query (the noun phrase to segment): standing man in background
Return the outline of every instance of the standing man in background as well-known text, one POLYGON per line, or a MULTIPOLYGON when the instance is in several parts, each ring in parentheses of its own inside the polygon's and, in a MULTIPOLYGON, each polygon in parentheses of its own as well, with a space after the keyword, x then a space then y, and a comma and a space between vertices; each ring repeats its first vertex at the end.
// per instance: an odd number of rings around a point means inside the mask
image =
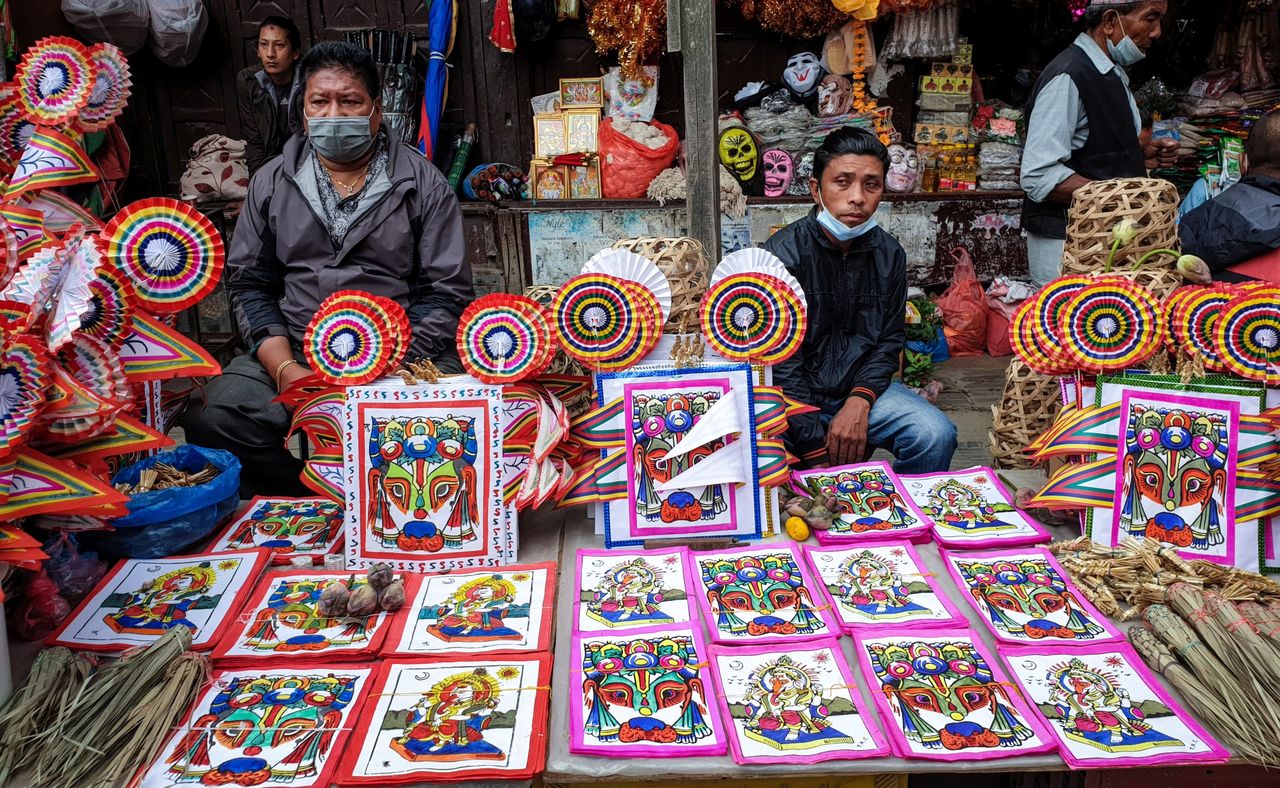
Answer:
POLYGON ((242 133, 246 143, 246 164, 251 177, 265 162, 282 153, 286 141, 301 129, 299 85, 296 65, 302 54, 300 33, 295 23, 287 17, 269 15, 258 25, 257 54, 260 67, 251 66, 238 73, 236 81, 239 113, 242 133))
POLYGON ((1076 190, 1093 180, 1144 177, 1149 168, 1174 164, 1177 145, 1171 140, 1143 144, 1139 139, 1143 126, 1125 69, 1139 62, 1162 33, 1162 20, 1168 9, 1168 0, 1090 0, 1084 15, 1085 31, 1045 68, 1035 86, 1027 108, 1028 130, 1020 180, 1026 194, 1021 223, 1028 236, 1028 254, 1033 285, 1038 289, 1059 275, 1065 244, 1068 208, 1076 190))

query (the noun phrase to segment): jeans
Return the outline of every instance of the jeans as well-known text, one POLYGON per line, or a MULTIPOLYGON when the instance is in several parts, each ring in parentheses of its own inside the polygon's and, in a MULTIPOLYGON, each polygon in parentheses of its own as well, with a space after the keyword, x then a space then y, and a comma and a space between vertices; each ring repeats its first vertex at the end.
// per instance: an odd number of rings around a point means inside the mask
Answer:
MULTIPOLYGON (((939 409, 897 381, 893 381, 872 407, 868 419, 867 440, 869 445, 890 451, 895 456, 894 471, 904 475, 931 473, 950 470, 951 461, 958 444, 957 429, 953 422, 939 409)), ((836 412, 823 411, 819 417, 824 428, 828 428, 836 412)))
POLYGON ((1061 268, 1065 247, 1065 240, 1049 238, 1028 233, 1027 242, 1030 275, 1034 289, 1038 290, 1044 287, 1047 283, 1060 276, 1061 268))

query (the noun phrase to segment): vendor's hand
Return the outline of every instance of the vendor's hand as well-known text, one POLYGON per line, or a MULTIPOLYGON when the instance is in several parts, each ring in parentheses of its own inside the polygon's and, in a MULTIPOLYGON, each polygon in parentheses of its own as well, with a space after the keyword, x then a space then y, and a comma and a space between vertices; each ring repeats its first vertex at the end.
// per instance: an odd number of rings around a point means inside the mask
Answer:
POLYGON ((865 453, 867 442, 868 417, 871 405, 865 400, 859 397, 850 397, 833 419, 829 427, 826 440, 826 446, 829 458, 833 466, 841 466, 861 462, 865 453))
POLYGON ((1167 168, 1175 165, 1178 157, 1178 143, 1170 139, 1163 139, 1147 143, 1143 148, 1144 159, 1148 169, 1167 168))

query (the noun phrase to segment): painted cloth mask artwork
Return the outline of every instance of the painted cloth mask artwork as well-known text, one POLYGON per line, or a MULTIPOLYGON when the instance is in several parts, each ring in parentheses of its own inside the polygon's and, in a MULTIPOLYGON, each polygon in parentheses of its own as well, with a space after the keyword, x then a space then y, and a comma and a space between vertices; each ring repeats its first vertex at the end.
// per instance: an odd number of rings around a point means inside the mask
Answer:
POLYGON ((721 132, 719 138, 719 155, 721 163, 742 183, 748 183, 755 178, 759 169, 760 152, 755 139, 749 131, 739 126, 728 128, 721 132))
POLYGON ((768 197, 780 197, 786 194, 793 181, 794 173, 794 163, 792 157, 787 151, 780 149, 772 149, 764 152, 762 158, 764 181, 764 194, 768 197))
POLYGON ((952 555, 951 560, 972 597, 976 608, 986 616, 998 638, 1016 641, 1059 640, 1083 641, 1109 637, 1104 629, 1081 603, 1054 566, 1045 559, 1030 556, 993 560, 970 560, 952 555))
POLYGON ((713 733, 705 715, 705 688, 698 667, 702 659, 690 638, 676 635, 670 637, 652 636, 620 641, 592 640, 583 644, 583 696, 586 709, 583 731, 601 742, 689 744, 698 742, 713 733))
POLYGON ((287 563, 290 554, 298 554, 325 552, 341 531, 343 514, 341 505, 332 501, 316 499, 263 499, 255 502, 246 516, 229 530, 224 540, 218 542, 215 549, 233 549, 259 547, 271 549, 274 554, 280 554, 277 563, 287 563))
POLYGON ((783 72, 783 81, 796 95, 802 98, 806 98, 814 94, 817 89, 819 81, 823 72, 818 56, 811 52, 799 52, 790 57, 783 72))
MULTIPOLYGON (((291 577, 280 581, 264 605, 254 613, 254 618, 243 639, 243 651, 263 653, 291 653, 303 651, 320 651, 336 646, 351 648, 369 643, 370 629, 376 626, 376 616, 331 618, 319 616, 316 611, 323 589, 337 579, 318 579, 291 577)), ((367 584, 367 578, 353 578, 348 581, 351 590, 367 584)))
POLYGON ((725 445, 725 440, 718 440, 667 461, 666 454, 723 395, 720 391, 708 390, 697 394, 667 394, 639 395, 634 399, 633 426, 636 448, 635 460, 637 492, 636 513, 649 520, 659 520, 664 523, 697 522, 715 517, 729 509, 725 485, 707 485, 699 497, 686 490, 659 492, 655 485, 671 480, 725 445))
POLYGON ((1227 484, 1226 466, 1230 447, 1227 428, 1228 420, 1222 414, 1177 408, 1150 408, 1136 404, 1130 408, 1126 434, 1120 525, 1130 536, 1153 539, 1183 548, 1203 549, 1224 543, 1223 513, 1227 484))
POLYGON ((794 477, 813 493, 829 495, 835 498, 837 519, 831 530, 837 533, 865 534, 875 532, 898 531, 909 529, 919 530, 927 526, 911 510, 904 498, 895 479, 886 467, 852 467, 844 469, 836 469, 798 474, 794 477))
POLYGON ((886 181, 886 186, 889 191, 897 193, 910 192, 916 187, 920 172, 919 158, 915 149, 899 144, 892 144, 888 149, 890 160, 886 181))
POLYGON ((819 82, 817 107, 819 117, 834 117, 847 114, 850 110, 853 101, 852 86, 848 78, 835 74, 828 74, 819 82))

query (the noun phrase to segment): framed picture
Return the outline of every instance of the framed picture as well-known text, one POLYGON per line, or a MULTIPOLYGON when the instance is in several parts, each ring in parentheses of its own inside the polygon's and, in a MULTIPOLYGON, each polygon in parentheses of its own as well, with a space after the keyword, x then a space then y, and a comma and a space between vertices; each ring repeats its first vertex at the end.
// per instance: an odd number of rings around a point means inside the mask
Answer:
POLYGON ((569 198, 568 179, 568 168, 562 165, 534 164, 531 176, 532 190, 534 199, 556 200, 569 198))
POLYGON ((594 153, 598 151, 598 132, 600 120, 599 110, 587 109, 585 110, 571 110, 563 113, 567 142, 567 151, 571 153, 594 153))
POLYGON ((535 157, 539 159, 550 159, 568 152, 565 121, 562 112, 534 116, 535 134, 535 157))
POLYGON ((582 167, 568 167, 569 199, 599 199, 602 195, 599 164, 598 160, 592 160, 582 167))
POLYGON ((576 108, 594 108, 598 109, 604 107, 604 95, 602 78, 581 78, 561 79, 559 83, 560 87, 560 107, 566 110, 576 108))
POLYGON ((1051 541, 1051 537, 1043 527, 1015 507, 1013 497, 990 468, 978 466, 970 469, 900 477, 906 495, 932 523, 935 540, 944 547, 958 549, 1025 546, 1051 541))

